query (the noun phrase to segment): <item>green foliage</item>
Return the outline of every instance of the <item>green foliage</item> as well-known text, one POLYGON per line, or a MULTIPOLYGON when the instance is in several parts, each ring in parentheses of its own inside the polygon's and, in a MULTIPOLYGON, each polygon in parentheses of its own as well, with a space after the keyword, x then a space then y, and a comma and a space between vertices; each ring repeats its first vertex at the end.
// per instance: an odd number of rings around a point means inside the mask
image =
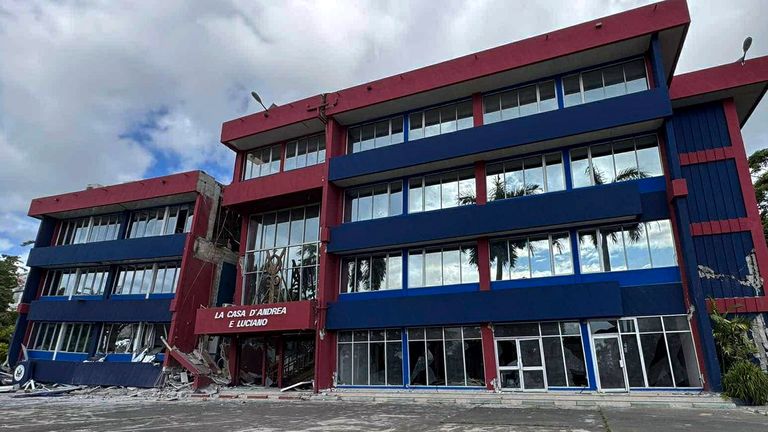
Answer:
POLYGON ((7 310, 13 299, 13 290, 18 286, 18 272, 21 265, 19 257, 6 255, 2 255, 0 262, 0 364, 4 361, 7 355, 11 336, 14 330, 17 312, 7 310))
POLYGON ((727 372, 731 366, 744 361, 748 361, 752 359, 757 350, 754 344, 748 337, 748 332, 750 329, 750 321, 742 316, 735 316, 729 319, 725 313, 721 313, 715 308, 710 315, 714 337, 717 347, 723 371, 727 372))
POLYGON ((760 216, 764 232, 764 236, 768 239, 768 149, 761 149, 749 156, 748 161, 755 191, 757 201, 760 212, 760 216))
POLYGON ((742 361, 733 365, 723 378, 723 384, 724 392, 727 396, 740 399, 749 405, 765 405, 768 401, 768 373, 762 371, 758 365, 748 361, 742 361))

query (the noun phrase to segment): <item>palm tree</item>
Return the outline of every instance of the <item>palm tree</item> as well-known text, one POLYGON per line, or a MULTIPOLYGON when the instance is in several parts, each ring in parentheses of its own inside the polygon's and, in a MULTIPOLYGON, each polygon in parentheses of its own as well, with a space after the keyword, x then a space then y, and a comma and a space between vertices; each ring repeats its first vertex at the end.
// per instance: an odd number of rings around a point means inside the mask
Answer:
MULTIPOLYGON (((507 265, 514 267, 518 258, 516 252, 518 248, 523 248, 517 245, 515 248, 507 248, 507 241, 500 242, 491 242, 490 247, 490 262, 497 262, 496 269, 496 280, 503 280, 503 268, 507 265)), ((518 197, 533 194, 541 190, 541 186, 537 184, 526 185, 509 191, 506 190, 505 182, 500 175, 496 175, 493 179, 493 183, 490 189, 489 200, 493 201, 502 199, 518 197)), ((470 257, 469 262, 476 267, 478 266, 477 248, 466 248, 464 252, 469 253, 470 257)), ((468 194, 460 198, 460 205, 475 204, 476 199, 474 194, 468 194)))

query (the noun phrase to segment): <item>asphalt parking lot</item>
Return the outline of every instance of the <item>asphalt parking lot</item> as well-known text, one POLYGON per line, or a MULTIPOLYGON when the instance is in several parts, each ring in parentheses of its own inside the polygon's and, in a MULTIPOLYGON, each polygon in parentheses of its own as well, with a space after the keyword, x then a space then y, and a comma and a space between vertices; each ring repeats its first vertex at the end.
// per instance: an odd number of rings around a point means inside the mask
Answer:
POLYGON ((667 431, 714 431, 765 432, 768 428, 768 416, 741 409, 733 410, 611 409, 568 410, 564 409, 479 407, 452 405, 301 401, 254 401, 220 400, 198 401, 187 400, 171 401, 155 401, 140 399, 79 398, 63 396, 59 397, 15 399, 0 397, 0 429, 24 431, 264 431, 496 431, 523 432, 565 431, 594 432, 667 431))

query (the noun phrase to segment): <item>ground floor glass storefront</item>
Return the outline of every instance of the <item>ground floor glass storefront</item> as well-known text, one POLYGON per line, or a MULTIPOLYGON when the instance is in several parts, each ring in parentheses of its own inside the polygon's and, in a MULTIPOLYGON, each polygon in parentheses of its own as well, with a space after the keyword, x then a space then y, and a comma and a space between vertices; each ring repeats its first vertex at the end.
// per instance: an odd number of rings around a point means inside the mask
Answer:
POLYGON ((514 391, 535 391, 585 389, 609 392, 648 388, 667 389, 688 389, 702 386, 694 343, 687 315, 676 315, 576 321, 490 324, 493 336, 492 344, 493 356, 484 356, 481 326, 411 328, 338 332, 336 386, 449 387, 486 388, 484 359, 493 358, 496 380, 492 384, 501 390, 514 391))
POLYGON ((283 388, 301 382, 311 381, 314 377, 314 366, 315 338, 314 334, 300 334, 294 335, 254 336, 240 338, 238 363, 239 367, 239 384, 283 388))

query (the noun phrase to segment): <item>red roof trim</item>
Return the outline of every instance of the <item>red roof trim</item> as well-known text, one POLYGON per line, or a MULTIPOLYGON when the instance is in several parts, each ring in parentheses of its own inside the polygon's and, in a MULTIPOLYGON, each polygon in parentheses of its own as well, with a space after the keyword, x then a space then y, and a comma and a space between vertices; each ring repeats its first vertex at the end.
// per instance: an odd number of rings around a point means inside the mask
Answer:
MULTIPOLYGON (((328 94, 329 105, 326 114, 331 115, 403 97, 532 64, 558 57, 688 24, 690 19, 686 2, 682 0, 671 0, 638 8, 472 54, 328 94)), ((316 113, 312 108, 320 104, 320 96, 315 96, 270 110, 268 118, 261 112, 223 123, 221 139, 223 143, 315 117, 316 113)))
POLYGON ((730 63, 675 76, 670 87, 670 98, 673 100, 686 98, 708 93, 716 92, 768 81, 768 56, 747 60, 743 66, 740 62, 730 63))
POLYGON ((28 214, 30 216, 39 216, 67 211, 79 210, 94 207, 117 204, 193 192, 197 190, 200 171, 190 171, 166 176, 109 186, 101 187, 63 194, 33 199, 28 214))

